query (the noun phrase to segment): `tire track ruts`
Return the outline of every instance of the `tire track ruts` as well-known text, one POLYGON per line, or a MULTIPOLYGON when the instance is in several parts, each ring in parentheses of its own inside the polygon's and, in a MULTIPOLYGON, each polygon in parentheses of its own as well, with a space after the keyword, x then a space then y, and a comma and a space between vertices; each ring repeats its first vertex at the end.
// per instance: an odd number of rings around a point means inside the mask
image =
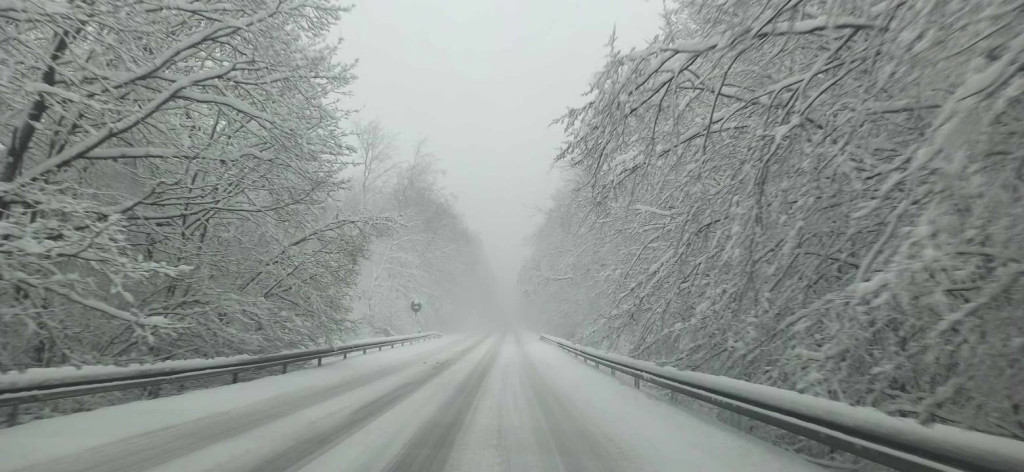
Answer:
POLYGON ((568 404, 545 379, 530 359, 524 356, 524 370, 531 388, 529 394, 533 398, 540 410, 534 412, 538 416, 534 419, 540 424, 544 425, 557 453, 562 470, 613 471, 619 470, 616 459, 602 444, 599 438, 576 416, 580 412, 568 404))
POLYGON ((485 379, 490 374, 504 340, 503 336, 493 346, 484 360, 478 363, 462 382, 457 385, 453 392, 438 409, 418 430, 405 446, 400 454, 385 470, 394 472, 413 471, 442 471, 447 463, 458 435, 466 422, 485 379))
POLYGON ((468 347, 461 349, 448 357, 436 368, 431 369, 353 411, 338 412, 327 422, 330 426, 326 428, 318 428, 292 440, 292 446, 264 460, 255 468, 250 467, 234 469, 227 467, 224 471, 273 472, 299 469, 333 448, 393 408, 418 391, 433 379, 447 371, 486 340, 481 338, 468 347))
MULTIPOLYGON (((307 392, 281 394, 261 400, 247 406, 221 412, 182 423, 157 429, 111 443, 99 445, 65 456, 20 469, 16 472, 90 472, 137 471, 152 468, 306 409, 314 407, 338 396, 374 383, 417 366, 417 362, 407 362, 376 371, 342 379, 338 382, 321 386, 307 392)), ((429 355, 437 355, 437 349, 429 351, 429 355)))

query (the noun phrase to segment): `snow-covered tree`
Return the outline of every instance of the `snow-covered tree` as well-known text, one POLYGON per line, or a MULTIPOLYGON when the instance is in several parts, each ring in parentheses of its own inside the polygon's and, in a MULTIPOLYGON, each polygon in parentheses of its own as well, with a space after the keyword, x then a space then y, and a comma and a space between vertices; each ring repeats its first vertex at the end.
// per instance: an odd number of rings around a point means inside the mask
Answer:
POLYGON ((384 235, 375 239, 370 246, 354 299, 356 316, 365 329, 384 335, 426 329, 461 329, 487 316, 494 301, 494 281, 478 238, 467 228, 441 183, 442 171, 435 156, 429 152, 425 140, 418 143, 409 160, 400 160, 397 135, 375 120, 357 125, 353 138, 356 151, 356 165, 352 172, 361 184, 347 197, 351 203, 371 212, 390 215, 397 225, 384 235), (414 298, 422 303, 424 310, 415 315, 409 307, 414 298))
POLYGON ((369 240, 392 221, 324 208, 347 184, 341 177, 350 150, 342 124, 347 114, 336 101, 352 78, 348 66, 334 61, 337 45, 324 39, 345 9, 325 0, 232 0, 220 2, 14 1, 0 7, 3 34, 0 81, 0 152, 4 153, 0 187, 0 369, 25 366, 167 358, 255 351, 319 343, 340 336, 346 328, 347 299, 369 240))
POLYGON ((548 333, 570 338, 598 316, 608 312, 614 285, 614 262, 619 256, 609 251, 619 246, 607 238, 615 238, 615 233, 602 231, 602 227, 589 225, 590 220, 589 203, 583 196, 563 188, 555 196, 553 207, 545 214, 541 225, 529 239, 533 250, 531 256, 521 268, 518 283, 526 310, 522 315, 529 317, 529 322, 548 333))
POLYGON ((770 1, 762 2, 679 1, 666 12, 662 32, 645 47, 624 53, 613 48, 591 87, 589 102, 563 116, 569 139, 557 159, 576 175, 575 196, 560 199, 537 237, 535 262, 524 270, 522 281, 543 297, 599 297, 589 320, 573 322, 580 340, 685 369, 698 370, 801 391, 928 422, 937 421, 1014 437, 1023 437, 1024 331, 1024 208, 1018 202, 1024 199, 1024 77, 1024 11, 1018 1, 770 1), (547 284, 543 278, 566 275, 573 278, 547 284), (592 247, 576 255, 569 248, 592 247))
POLYGON ((365 123, 357 121, 354 125, 354 162, 358 167, 359 173, 357 177, 360 200, 359 204, 360 208, 365 208, 371 200, 394 182, 389 182, 396 170, 397 164, 397 136, 384 128, 383 124, 378 120, 373 120, 365 123))

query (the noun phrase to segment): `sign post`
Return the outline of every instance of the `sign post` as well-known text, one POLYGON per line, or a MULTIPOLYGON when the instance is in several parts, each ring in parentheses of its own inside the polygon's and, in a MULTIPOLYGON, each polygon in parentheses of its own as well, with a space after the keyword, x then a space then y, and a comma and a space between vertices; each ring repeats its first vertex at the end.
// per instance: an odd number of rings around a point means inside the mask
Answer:
MULTIPOLYGON (((422 326, 418 318, 417 314, 422 308, 422 303, 416 299, 413 299, 410 304, 410 308, 412 311, 417 322, 417 326, 422 326)), ((421 329, 417 329, 418 333, 422 331, 421 329)))

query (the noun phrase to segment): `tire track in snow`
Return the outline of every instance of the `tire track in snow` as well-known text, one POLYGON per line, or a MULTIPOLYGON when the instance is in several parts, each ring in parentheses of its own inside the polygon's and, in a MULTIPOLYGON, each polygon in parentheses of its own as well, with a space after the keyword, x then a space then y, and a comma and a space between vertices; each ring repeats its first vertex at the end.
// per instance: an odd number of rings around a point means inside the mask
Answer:
MULTIPOLYGON (((403 362, 378 371, 368 372, 308 391, 274 396, 243 407, 182 423, 158 429, 113 443, 101 445, 50 461, 36 464, 20 469, 15 472, 94 472, 137 471, 149 469, 291 415, 306 409, 315 407, 338 396, 375 383, 420 365, 414 362, 403 362)), ((483 340, 478 340, 469 347, 458 351, 460 355, 479 345, 483 340)), ((442 346, 430 351, 428 355, 436 356, 438 350, 444 350, 442 346)))
POLYGON ((262 461, 258 467, 233 469, 229 467, 224 471, 271 472, 299 470, 398 405, 421 389, 432 380, 450 369, 481 345, 487 338, 480 338, 470 346, 454 353, 432 369, 389 391, 384 395, 352 411, 346 411, 335 415, 336 417, 326 422, 328 426, 314 429, 294 440, 292 446, 262 461))
POLYGON ((480 361, 466 377, 453 390, 453 394, 446 398, 435 413, 422 425, 408 442, 400 454, 385 470, 393 472, 416 471, 439 471, 444 470, 459 434, 466 423, 485 380, 492 370, 504 340, 503 335, 491 348, 484 360, 480 361))
POLYGON ((532 411, 535 425, 543 427, 543 431, 538 431, 533 435, 538 441, 545 437, 550 439, 558 456, 558 461, 563 471, 606 471, 629 470, 619 467, 617 459, 609 452, 609 448, 601 438, 581 419, 580 410, 567 403, 564 398, 546 381, 524 351, 522 364, 528 387, 529 394, 536 406, 532 411))

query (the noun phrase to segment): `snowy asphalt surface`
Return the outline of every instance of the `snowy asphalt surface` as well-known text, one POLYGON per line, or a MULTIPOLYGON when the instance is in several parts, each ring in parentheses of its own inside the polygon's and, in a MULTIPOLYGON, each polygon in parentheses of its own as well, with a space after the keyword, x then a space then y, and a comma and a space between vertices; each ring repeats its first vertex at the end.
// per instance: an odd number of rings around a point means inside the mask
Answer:
POLYGON ((663 403, 577 361, 532 336, 509 334, 486 336, 448 336, 443 339, 328 363, 321 367, 229 386, 45 420, 0 431, 0 470, 37 471, 280 471, 291 470, 314 471, 470 471, 819 470, 794 456, 717 423, 663 403))

